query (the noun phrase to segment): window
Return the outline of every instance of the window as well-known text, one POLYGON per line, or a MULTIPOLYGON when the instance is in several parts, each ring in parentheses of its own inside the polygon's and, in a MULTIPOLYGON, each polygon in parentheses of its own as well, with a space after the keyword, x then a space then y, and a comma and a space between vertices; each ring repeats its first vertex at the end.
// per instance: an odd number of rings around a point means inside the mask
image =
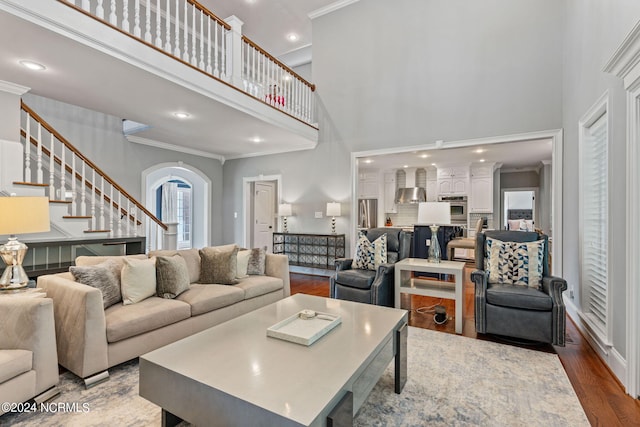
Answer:
POLYGON ((164 184, 173 183, 171 194, 173 195, 168 198, 175 200, 175 203, 168 203, 166 199, 163 203, 163 185, 159 186, 156 191, 156 215, 160 220, 164 221, 171 217, 176 219, 177 225, 177 249, 188 249, 192 247, 192 236, 191 232, 192 228, 192 187, 184 181, 175 179, 171 179, 164 184), (169 214, 173 210, 173 215, 169 214))
POLYGON ((582 310, 586 321, 605 342, 609 342, 610 335, 609 328, 610 301, 608 281, 608 133, 607 94, 590 110, 580 122, 580 195, 581 275, 582 310))

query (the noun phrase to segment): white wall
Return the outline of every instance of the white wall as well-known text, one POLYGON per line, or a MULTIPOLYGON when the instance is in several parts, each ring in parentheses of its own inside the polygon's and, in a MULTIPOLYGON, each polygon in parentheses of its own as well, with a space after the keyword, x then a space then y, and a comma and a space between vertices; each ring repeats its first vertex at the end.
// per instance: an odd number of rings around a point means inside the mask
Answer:
MULTIPOLYGON (((343 216, 338 219, 338 231, 347 232, 351 189, 350 152, 422 144, 440 139, 455 140, 494 136, 561 128, 562 65, 561 44, 562 3, 552 0, 494 0, 472 1, 407 0, 399 2, 366 0, 313 20, 313 81, 316 85, 320 128, 320 141, 316 150, 287 154, 229 161, 224 165, 224 221, 234 222, 233 213, 242 208, 241 177, 279 173, 283 178, 283 200, 294 204, 296 215, 291 231, 322 232, 327 230, 330 222, 313 219, 313 211, 321 209, 327 201, 334 199, 343 202, 343 216)), ((241 224, 236 219, 234 227, 225 228, 224 241, 241 239, 241 224)))

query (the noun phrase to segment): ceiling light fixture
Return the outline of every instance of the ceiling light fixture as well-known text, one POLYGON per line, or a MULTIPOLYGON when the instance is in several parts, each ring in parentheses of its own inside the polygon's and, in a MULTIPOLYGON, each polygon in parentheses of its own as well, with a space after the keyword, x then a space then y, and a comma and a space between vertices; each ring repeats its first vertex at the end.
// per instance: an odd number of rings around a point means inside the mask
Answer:
POLYGON ((404 166, 403 164, 403 168, 408 168, 409 166, 405 164, 404 166))
POLYGON ((373 160, 371 159, 367 159, 363 161, 368 164, 374 163, 373 162, 373 160))
POLYGON ((262 139, 261 138, 256 136, 257 137, 252 137, 250 140, 254 143, 258 144, 262 142, 262 139))
POLYGON ((22 60, 18 63, 25 67, 31 70, 39 71, 46 70, 46 67, 43 65, 32 61, 26 60, 22 60))
POLYGON ((419 157, 424 158, 428 158, 429 157, 428 154, 423 154, 419 157))
POLYGON ((180 119, 185 119, 190 117, 190 114, 185 112, 177 112, 173 113, 174 116, 180 119))
POLYGON ((485 159, 480 159, 479 162, 485 162, 485 159))
POLYGON ((479 149, 474 150, 474 152, 480 154, 485 152, 486 150, 482 148, 477 148, 479 149))
POLYGON ((290 42, 294 42, 298 40, 299 38, 299 36, 298 35, 294 33, 291 33, 286 36, 286 37, 290 42))
POLYGON ((431 166, 436 166, 436 163, 431 163, 431 166))

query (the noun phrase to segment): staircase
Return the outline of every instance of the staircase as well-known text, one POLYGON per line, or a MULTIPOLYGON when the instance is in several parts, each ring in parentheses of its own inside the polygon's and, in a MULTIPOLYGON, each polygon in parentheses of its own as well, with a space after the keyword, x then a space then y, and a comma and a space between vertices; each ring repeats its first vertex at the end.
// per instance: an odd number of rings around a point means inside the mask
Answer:
POLYGON ((25 104, 21 102, 21 144, 5 141, 1 142, 2 173, 0 179, 0 191, 3 195, 48 196, 50 204, 51 228, 50 233, 39 233, 32 236, 21 236, 25 241, 34 240, 95 239, 120 239, 128 237, 147 236, 146 250, 166 248, 165 231, 169 228, 150 212, 96 165, 25 104))

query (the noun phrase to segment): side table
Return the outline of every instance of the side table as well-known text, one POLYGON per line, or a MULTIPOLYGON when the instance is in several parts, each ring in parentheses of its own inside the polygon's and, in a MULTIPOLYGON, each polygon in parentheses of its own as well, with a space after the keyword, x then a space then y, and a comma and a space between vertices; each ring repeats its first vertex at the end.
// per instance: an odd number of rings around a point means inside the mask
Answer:
POLYGON ((395 308, 400 308, 400 294, 403 293, 449 299, 455 299, 455 330, 457 334, 461 334, 463 330, 464 297, 463 286, 463 274, 465 263, 454 261, 442 261, 438 263, 429 262, 427 259, 417 258, 406 258, 394 264, 395 284, 395 308), (454 275, 456 283, 432 280, 411 277, 412 272, 436 273, 443 274, 454 275))

